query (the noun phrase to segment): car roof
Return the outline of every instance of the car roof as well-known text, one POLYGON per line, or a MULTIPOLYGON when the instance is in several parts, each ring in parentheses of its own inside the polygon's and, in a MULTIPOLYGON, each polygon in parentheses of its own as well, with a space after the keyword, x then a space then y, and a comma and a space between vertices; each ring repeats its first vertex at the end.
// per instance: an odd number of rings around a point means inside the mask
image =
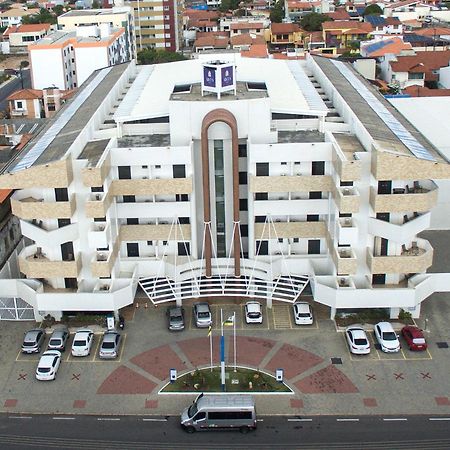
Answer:
POLYGON ((76 335, 91 333, 93 333, 93 331, 89 329, 81 329, 83 330, 78 330, 76 333, 76 335))
POLYGON ((195 305, 197 309, 197 310, 202 311, 209 311, 209 304, 205 302, 201 302, 203 303, 196 303, 195 305))
POLYGON ((169 314, 172 315, 180 315, 182 312, 182 307, 176 306, 171 306, 173 307, 169 307, 169 314))
POLYGON ((55 330, 54 330, 51 336, 51 338, 57 338, 62 337, 64 333, 67 333, 67 329, 57 329, 55 330))
POLYGON ((367 338, 364 329, 363 329, 359 327, 351 327, 347 328, 347 330, 352 332, 353 336, 356 338, 367 338))
POLYGON ((261 305, 260 303, 255 301, 251 301, 246 303, 247 310, 253 312, 260 312, 261 310, 261 305))
POLYGON ((117 335, 120 335, 120 333, 113 331, 107 331, 109 332, 105 332, 103 336, 103 342, 114 342, 116 338, 117 335))
POLYGON ((50 367, 52 364, 54 360, 55 356, 59 356, 61 355, 57 353, 52 351, 47 351, 49 352, 44 352, 39 361, 39 364, 37 364, 41 367, 50 367))
POLYGON ((302 312, 310 312, 310 307, 309 303, 305 302, 296 302, 298 303, 294 303, 294 307, 295 307, 297 311, 302 312))
POLYGON ((38 334, 39 333, 44 331, 41 329, 32 329, 34 330, 29 330, 26 334, 24 340, 27 341, 31 341, 35 340, 38 334))
POLYGON ((420 338, 424 337, 423 333, 422 332, 418 327, 414 326, 406 326, 405 328, 410 331, 412 336, 415 337, 420 338))
POLYGON ((391 323, 387 322, 380 322, 376 325, 378 325, 381 331, 393 331, 393 327, 392 327, 391 323))

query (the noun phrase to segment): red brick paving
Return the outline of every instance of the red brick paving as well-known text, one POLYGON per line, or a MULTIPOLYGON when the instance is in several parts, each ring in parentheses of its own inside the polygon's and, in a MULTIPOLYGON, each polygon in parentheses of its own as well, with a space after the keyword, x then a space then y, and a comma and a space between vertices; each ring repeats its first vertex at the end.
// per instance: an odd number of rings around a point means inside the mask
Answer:
POLYGON ((186 365, 170 347, 168 344, 164 346, 158 347, 147 351, 140 354, 131 359, 132 363, 138 366, 150 374, 161 380, 169 379, 169 371, 173 368, 178 370, 176 371, 182 371, 187 369, 186 365))
POLYGON ((363 400, 364 406, 369 407, 376 407, 378 406, 377 401, 375 398, 364 398, 363 400))
MULTIPOLYGON (((193 366, 197 367, 211 364, 210 363, 210 339, 206 336, 207 332, 205 330, 205 337, 191 339, 179 342, 177 344, 189 360, 193 366)), ((220 336, 213 336, 213 365, 220 365, 220 336)), ((227 346, 231 340, 226 340, 226 344, 227 346)))
POLYGON ((290 399, 290 406, 293 408, 302 408, 304 407, 303 400, 299 399, 290 399))
POLYGON ((97 391, 97 394, 146 394, 152 392, 157 385, 153 382, 147 379, 141 375, 124 366, 121 366, 113 371, 103 382, 97 391))
POLYGON ((284 376, 287 380, 297 375, 300 374, 322 362, 323 359, 312 353, 300 348, 285 343, 277 352, 265 367, 267 369, 273 372, 278 368, 284 369, 284 376))
POLYGON ((148 409, 154 409, 158 407, 158 400, 146 400, 145 403, 145 408, 148 409))
POLYGON ((86 400, 75 400, 73 404, 73 408, 76 408, 80 409, 85 408, 86 404, 86 400))
POLYGON ((440 406, 450 406, 450 401, 448 397, 435 397, 436 404, 440 406))
POLYGON ((330 365, 297 382, 295 385, 301 392, 310 394, 323 393, 354 393, 359 392, 356 386, 351 382, 349 378, 338 369, 331 365, 330 365))
MULTIPOLYGON (((237 364, 240 365, 247 365, 253 367, 259 367, 262 361, 267 354, 274 346, 276 342, 272 340, 252 337, 244 336, 236 336, 237 364)), ((228 348, 228 361, 230 364, 234 364, 234 353, 233 338, 231 337, 227 340, 228 348)))
POLYGON ((16 407, 18 402, 18 400, 16 399, 6 399, 4 403, 4 407, 16 407))

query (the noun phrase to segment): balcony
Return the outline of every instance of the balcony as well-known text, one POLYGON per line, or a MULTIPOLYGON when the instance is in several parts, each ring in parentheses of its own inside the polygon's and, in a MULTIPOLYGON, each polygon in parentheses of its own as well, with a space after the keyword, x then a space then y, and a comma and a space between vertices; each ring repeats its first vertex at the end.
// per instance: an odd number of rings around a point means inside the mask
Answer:
POLYGON ((86 167, 82 169, 82 178, 84 186, 93 187, 98 187, 103 185, 106 178, 111 168, 110 164, 110 160, 109 155, 102 163, 99 167, 86 167))
POLYGON ((437 204, 438 190, 434 182, 428 181, 420 184, 416 183, 410 187, 408 185, 403 188, 394 188, 392 194, 378 194, 375 188, 371 188, 370 197, 370 203, 375 213, 380 212, 428 212, 437 204))
POLYGON ((76 254, 74 260, 68 261, 53 261, 48 258, 41 248, 35 245, 31 245, 24 248, 19 255, 19 267, 21 272, 29 278, 55 278, 59 277, 70 278, 77 278, 81 268, 81 260, 76 254))
POLYGON ((93 222, 88 233, 88 242, 90 248, 104 248, 108 247, 111 236, 111 229, 110 224, 106 222, 93 222))
POLYGON ((325 222, 296 222, 293 221, 289 222, 276 222, 273 224, 255 223, 255 239, 259 240, 262 239, 270 239, 283 238, 322 238, 326 237, 327 231, 325 222))
POLYGON ((314 175, 310 176, 298 175, 292 176, 288 175, 272 176, 255 176, 251 175, 249 182, 251 192, 304 192, 317 191, 328 192, 333 190, 334 183, 331 176, 325 175, 314 175))
POLYGON ((403 245, 402 250, 400 255, 374 256, 372 250, 368 249, 367 254, 367 262, 370 272, 375 274, 392 273, 400 274, 409 273, 424 273, 432 265, 433 257, 433 249, 429 242, 423 239, 417 239, 409 246, 403 245))
POLYGON ((108 209, 111 204, 111 197, 107 194, 103 192, 96 193, 91 193, 87 201, 86 200, 85 208, 86 216, 90 218, 98 218, 105 217, 108 209))
POLYGON ((357 154, 359 152, 364 152, 364 149, 358 139, 353 135, 342 133, 337 133, 332 135, 332 140, 334 144, 335 157, 333 159, 335 169, 338 174, 341 181, 355 181, 361 179, 361 172, 362 164, 357 154))
POLYGON ((360 196, 355 187, 338 187, 335 192, 335 199, 336 205, 340 213, 358 213, 360 206, 360 196))
POLYGON ((339 244, 344 245, 352 245, 357 243, 358 239, 358 228, 355 223, 353 218, 349 217, 344 218, 340 218, 337 222, 337 240, 339 244))
POLYGON ((355 274, 357 270, 357 261, 356 257, 354 253, 350 247, 339 247, 333 249, 332 256, 333 260, 335 264, 338 275, 348 275, 355 274))
POLYGON ((191 224, 174 225, 170 224, 162 224, 157 224, 122 225, 120 228, 120 241, 142 241, 165 240, 187 241, 191 239, 191 224))
POLYGON ((69 201, 45 201, 41 198, 35 198, 38 196, 29 196, 20 198, 20 194, 14 196, 11 200, 11 205, 13 214, 20 218, 25 220, 44 219, 71 218, 76 210, 76 200, 75 195, 71 195, 69 201))
POLYGON ((109 277, 113 268, 116 258, 117 254, 116 252, 105 250, 107 251, 97 251, 94 256, 91 262, 91 271, 93 276, 98 277, 109 277))
POLYGON ((111 195, 117 196, 120 195, 135 195, 139 196, 160 195, 191 194, 192 190, 192 178, 178 178, 156 179, 144 179, 127 179, 113 180, 110 190, 111 195))

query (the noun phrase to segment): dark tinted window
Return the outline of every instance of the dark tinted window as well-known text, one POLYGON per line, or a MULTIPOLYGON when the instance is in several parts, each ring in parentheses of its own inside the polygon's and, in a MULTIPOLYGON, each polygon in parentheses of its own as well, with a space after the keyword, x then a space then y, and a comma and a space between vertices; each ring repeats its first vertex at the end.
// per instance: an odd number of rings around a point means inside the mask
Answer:
POLYGON ((118 178, 121 179, 131 179, 131 170, 130 166, 119 166, 118 169, 118 178))
POLYGON ((252 418, 252 412, 250 411, 223 411, 221 412, 209 412, 208 415, 208 419, 211 420, 251 420, 252 418))
POLYGON ((324 175, 325 171, 325 162, 323 161, 313 161, 312 164, 312 175, 324 175))
POLYGON ((269 176, 269 163, 256 163, 256 175, 259 176, 269 176))
POLYGON ((185 165, 173 165, 173 178, 185 178, 186 176, 185 165))
POLYGON ((239 184, 244 185, 248 184, 247 183, 247 172, 239 172, 239 184))

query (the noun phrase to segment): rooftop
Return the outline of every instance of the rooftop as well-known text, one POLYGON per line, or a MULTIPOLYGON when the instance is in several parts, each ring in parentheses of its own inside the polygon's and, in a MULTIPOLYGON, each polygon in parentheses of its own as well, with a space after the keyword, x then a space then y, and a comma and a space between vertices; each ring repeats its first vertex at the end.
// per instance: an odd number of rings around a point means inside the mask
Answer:
POLYGON ((95 167, 104 151, 110 141, 109 139, 105 139, 101 140, 92 141, 88 142, 80 154, 77 159, 81 160, 86 158, 89 162, 88 166, 95 167))
POLYGON ((56 31, 47 35, 39 40, 31 43, 29 45, 30 48, 44 46, 57 46, 64 45, 70 40, 80 44, 105 43, 109 43, 112 38, 116 33, 120 33, 122 29, 114 28, 110 28, 110 34, 103 37, 101 36, 89 36, 91 37, 78 36, 76 31, 67 32, 63 31, 56 31))
POLYGON ((117 140, 117 145, 119 148, 142 147, 165 147, 170 146, 170 134, 155 134, 151 135, 133 135, 125 136, 117 140))

